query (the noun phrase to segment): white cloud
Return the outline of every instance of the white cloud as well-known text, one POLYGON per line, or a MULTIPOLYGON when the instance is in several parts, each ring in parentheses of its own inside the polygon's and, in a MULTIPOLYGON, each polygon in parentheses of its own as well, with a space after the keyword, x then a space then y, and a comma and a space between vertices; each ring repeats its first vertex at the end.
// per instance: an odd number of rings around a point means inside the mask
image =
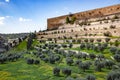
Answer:
POLYGON ((10 0, 5 0, 5 2, 10 2, 10 0))
POLYGON ((31 19, 27 19, 20 17, 19 20, 21 22, 28 22, 33 20, 31 19))
POLYGON ((4 23, 5 17, 0 17, 0 25, 3 25, 4 23))
POLYGON ((5 16, 5 18, 13 18, 13 16, 5 16))

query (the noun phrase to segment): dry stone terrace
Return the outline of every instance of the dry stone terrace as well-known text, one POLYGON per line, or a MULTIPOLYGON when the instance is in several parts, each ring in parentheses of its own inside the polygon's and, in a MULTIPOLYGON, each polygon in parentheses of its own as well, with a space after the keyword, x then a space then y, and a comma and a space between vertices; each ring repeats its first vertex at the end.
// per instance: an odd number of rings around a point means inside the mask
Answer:
MULTIPOLYGON (((50 39, 48 38, 57 39, 64 39, 66 37, 68 39, 85 39, 85 38, 89 39, 93 38, 95 39, 99 39, 97 38, 103 39, 102 41, 104 42, 104 39, 110 37, 108 36, 103 35, 108 32, 110 32, 107 34, 110 34, 115 37, 119 37, 120 35, 120 13, 118 14, 117 14, 117 18, 114 18, 116 15, 113 15, 115 14, 105 17, 97 19, 99 18, 97 18, 88 20, 89 23, 90 21, 90 25, 83 25, 81 26, 76 23, 72 24, 65 24, 61 26, 56 30, 52 30, 43 32, 39 32, 37 35, 39 36, 37 36, 39 40, 41 39, 46 40, 50 39), (109 19, 105 19, 107 18, 109 17, 109 19)), ((113 39, 110 41, 114 41, 117 39, 113 39)), ((59 43, 59 40, 58 41, 59 43)))

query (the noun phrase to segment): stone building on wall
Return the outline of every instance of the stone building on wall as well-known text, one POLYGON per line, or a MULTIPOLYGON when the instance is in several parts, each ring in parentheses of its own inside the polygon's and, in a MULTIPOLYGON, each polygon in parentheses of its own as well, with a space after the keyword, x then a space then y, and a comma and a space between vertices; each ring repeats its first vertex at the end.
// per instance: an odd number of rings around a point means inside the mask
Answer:
MULTIPOLYGON (((86 11, 73 14, 73 16, 75 16, 77 20, 84 20, 94 18, 99 18, 107 16, 114 14, 116 14, 120 13, 120 4, 116 4, 118 5, 115 5, 107 7, 97 9, 86 11)), ((58 27, 59 27, 64 24, 65 24, 66 17, 70 15, 63 15, 65 16, 61 16, 53 18, 49 18, 47 21, 47 29, 49 30, 58 29, 58 27)))
MULTIPOLYGON (((62 16, 54 18, 51 18, 47 20, 48 28, 47 26, 47 31, 37 33, 37 36, 39 40, 48 40, 53 39, 57 40, 61 41, 59 40, 70 39, 84 39, 88 38, 86 39, 91 39, 93 38, 97 40, 98 38, 103 39, 103 42, 105 38, 110 38, 115 37, 117 38, 113 38, 116 39, 118 38, 116 37, 120 37, 120 4, 116 4, 118 5, 115 5, 107 7, 91 10, 82 12, 69 15, 62 16), (75 22, 72 24, 66 24, 66 18, 69 17, 71 18, 71 16, 76 18, 75 22)), ((113 41, 115 40, 111 40, 113 41)))

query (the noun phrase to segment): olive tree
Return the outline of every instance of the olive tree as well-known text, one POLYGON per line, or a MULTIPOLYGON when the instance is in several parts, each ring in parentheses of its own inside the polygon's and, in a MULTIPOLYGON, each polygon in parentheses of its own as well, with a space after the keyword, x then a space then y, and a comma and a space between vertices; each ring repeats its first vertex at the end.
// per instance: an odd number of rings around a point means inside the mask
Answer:
POLYGON ((60 72, 60 68, 56 67, 53 69, 53 73, 55 76, 59 76, 60 72))

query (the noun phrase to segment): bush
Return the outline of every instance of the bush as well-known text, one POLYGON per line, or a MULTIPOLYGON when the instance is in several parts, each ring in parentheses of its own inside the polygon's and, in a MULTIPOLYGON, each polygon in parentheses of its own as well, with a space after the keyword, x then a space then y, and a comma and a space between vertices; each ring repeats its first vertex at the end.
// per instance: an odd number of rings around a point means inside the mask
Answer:
POLYGON ((41 60, 45 61, 46 64, 49 60, 48 58, 44 58, 41 60))
POLYGON ((112 52, 114 55, 117 50, 117 48, 115 47, 111 47, 110 50, 111 54, 112 52))
POLYGON ((90 43, 91 41, 93 44, 94 40, 95 39, 90 39, 90 43))
POLYGON ((4 62, 8 59, 4 56, 0 57, 0 62, 1 64, 6 63, 4 62))
POLYGON ((88 75, 86 78, 86 80, 96 80, 96 77, 93 75, 88 75))
POLYGON ((90 54, 89 55, 90 59, 95 59, 96 57, 96 55, 92 53, 90 54))
POLYGON ((114 44, 117 48, 119 45, 119 41, 117 39, 114 44))
POLYGON ((39 64, 41 62, 38 60, 34 60, 34 64, 39 64))
POLYGON ((98 54, 97 56, 98 60, 102 61, 102 60, 106 59, 105 58, 103 54, 98 54))
POLYGON ((90 44, 86 44, 86 48, 89 50, 91 46, 90 44))
POLYGON ((105 62, 95 61, 96 71, 101 71, 99 72, 103 71, 100 69, 104 68, 104 63, 105 62))
POLYGON ((77 43, 81 43, 81 40, 79 39, 78 38, 77 43))
POLYGON ((55 63, 55 59, 53 55, 49 57, 49 61, 52 65, 53 64, 55 63))
POLYGON ((88 39, 86 39, 83 41, 87 43, 88 41, 88 39))
POLYGON ((118 71, 114 71, 110 72, 107 76, 107 80, 120 80, 120 72, 118 71))
POLYGON ((69 45, 69 48, 72 48, 73 46, 73 44, 71 42, 69 45))
POLYGON ((93 49, 93 50, 97 52, 98 50, 98 46, 95 46, 94 44, 93 49))
POLYGON ((67 45, 66 44, 62 44, 63 49, 64 48, 67 48, 67 45))
POLYGON ((105 41, 108 42, 110 41, 110 38, 105 38, 105 41))
POLYGON ((81 60, 77 60, 76 62, 75 60, 75 65, 78 65, 83 62, 81 60))
POLYGON ((34 62, 34 60, 32 59, 27 59, 27 64, 33 64, 34 62))
POLYGON ((108 45, 109 44, 105 43, 102 45, 105 50, 108 46, 108 45))
POLYGON ((68 57, 66 58, 66 62, 68 65, 72 65, 74 62, 72 58, 68 57))
POLYGON ((118 50, 114 53, 117 54, 119 54, 120 56, 120 50, 118 50))
POLYGON ((109 69, 111 69, 114 64, 114 62, 110 60, 107 60, 104 62, 106 67, 109 69))
POLYGON ((82 55, 82 59, 83 58, 86 60, 88 56, 86 53, 83 53, 82 55))
POLYGON ((99 52, 103 52, 104 51, 104 47, 102 46, 97 46, 99 52))
POLYGON ((59 61, 61 59, 59 55, 55 55, 55 61, 59 61))
POLYGON ((81 64, 80 62, 79 67, 81 70, 82 68, 85 73, 85 70, 90 68, 90 63, 86 62, 82 63, 81 64))
POLYGON ((97 39, 97 42, 101 42, 101 39, 97 39))
POLYGON ((114 59, 118 62, 120 62, 120 54, 115 54, 114 57, 114 59))
POLYGON ((71 75, 71 71, 72 73, 71 69, 67 68, 63 68, 62 70, 63 71, 61 72, 67 76, 71 75))
POLYGON ((59 76, 60 72, 60 68, 56 67, 53 69, 53 73, 55 76, 59 76))
POLYGON ((112 35, 112 33, 108 31, 104 33, 104 36, 111 37, 112 35))
POLYGON ((85 44, 83 43, 81 43, 80 48, 83 49, 85 48, 85 44))
POLYGON ((112 70, 120 70, 120 63, 116 63, 118 64, 112 66, 112 70))

